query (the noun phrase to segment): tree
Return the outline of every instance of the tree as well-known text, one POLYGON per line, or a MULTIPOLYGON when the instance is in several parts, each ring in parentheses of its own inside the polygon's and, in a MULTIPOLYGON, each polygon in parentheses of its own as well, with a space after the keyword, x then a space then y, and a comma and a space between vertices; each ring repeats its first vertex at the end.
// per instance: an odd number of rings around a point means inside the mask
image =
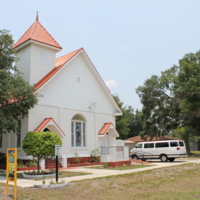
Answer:
POLYGON ((138 108, 134 113, 134 109, 130 106, 128 106, 127 109, 128 116, 128 120, 129 126, 128 124, 129 132, 129 133, 127 137, 129 138, 131 137, 138 136, 143 129, 142 128, 142 114, 140 110, 139 112, 138 108))
POLYGON ((194 53, 187 54, 179 61, 179 65, 175 65, 169 69, 161 73, 161 76, 153 76, 149 79, 146 80, 143 86, 139 86, 136 90, 140 98, 143 105, 142 113, 143 115, 143 126, 144 130, 142 136, 146 135, 155 136, 163 136, 170 133, 174 129, 175 129, 180 125, 188 130, 192 130, 193 134, 200 135, 200 126, 199 122, 200 118, 200 57, 200 51, 199 51, 194 54, 194 53))
POLYGON ((155 136, 161 137, 169 133, 172 128, 176 128, 178 119, 176 116, 177 110, 177 106, 174 102, 173 94, 172 92, 173 84, 171 84, 171 77, 169 72, 164 72, 161 77, 155 76, 155 75, 145 81, 144 86, 139 86, 136 91, 138 94, 143 105, 142 111, 142 115, 143 131, 141 132, 141 136, 143 137, 148 135, 152 138, 155 136))
POLYGON ((187 127, 184 127, 180 126, 175 129, 171 131, 170 136, 177 138, 180 138, 184 140, 186 147, 188 155, 189 153, 190 155, 190 151, 189 140, 190 138, 194 138, 193 135, 193 130, 191 128, 187 127))
POLYGON ((40 170, 39 168, 41 160, 45 159, 46 158, 49 156, 55 156, 55 145, 62 145, 62 142, 60 138, 57 134, 49 132, 44 132, 38 131, 40 132, 28 132, 25 137, 23 141, 22 147, 24 151, 27 155, 30 155, 37 158, 37 161, 38 175, 40 170))
POLYGON ((138 110, 137 109, 135 113, 134 110, 132 106, 124 106, 124 103, 120 100, 119 96, 115 94, 113 97, 121 110, 123 114, 122 116, 117 116, 116 119, 116 128, 120 135, 121 140, 122 139, 125 139, 139 135, 139 134, 142 130, 141 112, 138 110))
POLYGON ((130 130, 129 129, 128 127, 129 125, 127 113, 126 107, 124 107, 124 103, 119 99, 118 95, 114 94, 116 95, 113 95, 113 97, 116 102, 121 110, 123 114, 122 116, 117 116, 116 119, 116 128, 120 135, 120 139, 126 139, 128 135, 130 130))
POLYGON ((22 75, 17 69, 17 68, 14 64, 17 60, 14 54, 14 49, 12 48, 13 44, 12 36, 10 35, 9 31, 5 30, 0 30, 0 132, 6 133, 11 131, 16 132, 18 128, 17 120, 21 119, 28 115, 29 109, 33 107, 37 102, 37 98, 35 94, 33 94, 35 88, 29 85, 29 83, 23 80, 22 75))

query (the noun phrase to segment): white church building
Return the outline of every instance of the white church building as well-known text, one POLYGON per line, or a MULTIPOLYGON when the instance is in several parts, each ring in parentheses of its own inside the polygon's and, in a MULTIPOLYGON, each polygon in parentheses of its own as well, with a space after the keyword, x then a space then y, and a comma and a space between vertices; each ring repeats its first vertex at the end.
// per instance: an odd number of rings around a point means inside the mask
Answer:
MULTIPOLYGON (((63 49, 41 24, 38 19, 38 14, 35 21, 30 27, 14 45, 13 47, 19 60, 16 64, 18 68, 23 74, 24 79, 36 88, 35 94, 38 94, 38 103, 29 112, 28 116, 20 121, 20 132, 17 137, 14 133, 9 133, 2 136, 2 143, 0 146, 0 151, 5 152, 7 148, 18 148, 18 159, 26 159, 28 158, 22 148, 22 142, 27 132, 32 131, 50 131, 57 134, 62 140, 61 154, 60 163, 63 167, 67 167, 67 158, 73 158, 76 152, 80 157, 89 157, 92 150, 101 149, 101 162, 111 162, 123 160, 128 160, 128 148, 121 143, 117 143, 116 139, 119 135, 115 127, 115 117, 123 114, 113 98, 104 82, 94 66, 83 48, 76 50, 56 59, 56 53, 63 49)), ((42 168, 45 168, 45 161, 43 161, 42 168)))

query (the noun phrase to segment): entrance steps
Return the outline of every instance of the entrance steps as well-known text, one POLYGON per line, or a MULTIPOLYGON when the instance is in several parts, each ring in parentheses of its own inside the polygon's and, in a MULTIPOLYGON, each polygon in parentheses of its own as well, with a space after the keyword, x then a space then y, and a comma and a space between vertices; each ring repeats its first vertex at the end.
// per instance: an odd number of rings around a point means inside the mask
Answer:
MULTIPOLYGON (((46 158, 45 163, 45 168, 48 169, 55 169, 56 167, 56 160, 54 160, 51 158, 46 158)), ((58 168, 62 168, 63 167, 59 162, 58 164, 58 168)))

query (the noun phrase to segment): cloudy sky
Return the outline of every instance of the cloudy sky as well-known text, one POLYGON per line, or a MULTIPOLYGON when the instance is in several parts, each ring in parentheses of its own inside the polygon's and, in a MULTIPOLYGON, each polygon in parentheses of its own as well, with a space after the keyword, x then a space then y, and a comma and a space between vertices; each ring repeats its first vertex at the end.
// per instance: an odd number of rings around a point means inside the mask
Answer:
POLYGON ((99 1, 95 0, 36 0, 32 1, 24 0, 0 0, 0 21, 1 29, 5 29, 10 30, 15 41, 19 39, 22 35, 32 24, 35 21, 36 11, 39 11, 39 21, 63 48, 63 50, 57 54, 57 57, 61 56, 77 49, 83 47, 92 61, 101 76, 113 94, 118 94, 125 105, 130 105, 135 109, 141 109, 142 106, 135 90, 138 86, 143 84, 145 80, 151 77, 151 75, 158 75, 163 71, 178 63, 178 60, 182 58, 186 53, 195 52, 200 49, 200 27, 199 23, 200 15, 200 0, 103 0, 99 1))

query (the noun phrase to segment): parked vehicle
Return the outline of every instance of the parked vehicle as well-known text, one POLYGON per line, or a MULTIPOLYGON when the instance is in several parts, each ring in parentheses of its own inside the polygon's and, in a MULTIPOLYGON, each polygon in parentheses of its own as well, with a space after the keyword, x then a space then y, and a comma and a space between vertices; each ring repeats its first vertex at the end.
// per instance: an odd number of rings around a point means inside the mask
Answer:
POLYGON ((147 159, 159 159, 163 162, 167 162, 168 160, 171 162, 172 162, 176 159, 175 158, 185 157, 187 156, 186 149, 184 141, 180 140, 164 140, 162 141, 155 141, 141 142, 136 145, 130 152, 131 158, 134 159, 140 159, 144 161, 147 159))

